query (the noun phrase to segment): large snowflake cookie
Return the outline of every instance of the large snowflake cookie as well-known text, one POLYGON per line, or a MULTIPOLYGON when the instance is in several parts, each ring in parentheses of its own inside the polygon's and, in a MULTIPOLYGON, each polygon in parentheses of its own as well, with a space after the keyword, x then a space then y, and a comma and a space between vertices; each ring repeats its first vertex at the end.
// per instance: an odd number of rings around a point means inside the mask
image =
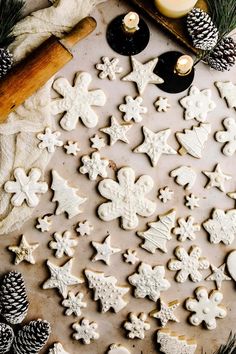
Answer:
POLYGON ((51 153, 55 152, 55 148, 57 147, 61 147, 63 145, 63 141, 59 140, 61 133, 56 131, 57 132, 52 132, 50 128, 48 127, 47 126, 44 133, 41 133, 37 134, 37 138, 42 141, 37 146, 41 149, 47 149, 49 153, 51 153))
POLYGON ((223 192, 225 192, 225 188, 224 183, 232 179, 233 178, 229 175, 223 173, 221 169, 220 164, 217 164, 214 170, 215 171, 203 171, 204 174, 209 178, 209 182, 207 184, 205 188, 210 189, 208 188, 216 187, 223 192))
POLYGON ((206 121, 207 115, 208 113, 216 108, 216 104, 212 101, 211 96, 211 90, 207 89, 200 91, 196 86, 192 86, 189 91, 189 95, 185 97, 180 100, 181 105, 186 109, 185 114, 185 118, 186 120, 190 120, 195 118, 197 121, 202 122, 206 121))
POLYGON ((124 327, 128 332, 128 338, 132 339, 136 338, 140 339, 144 339, 145 335, 145 331, 149 330, 151 326, 150 326, 149 322, 146 321, 147 317, 148 316, 144 313, 139 313, 141 314, 137 315, 134 313, 130 313, 129 316, 129 321, 128 321, 124 323, 124 327))
POLYGON ((175 254, 178 259, 171 259, 168 263, 168 268, 172 271, 177 271, 176 277, 176 281, 182 283, 186 281, 188 277, 194 282, 200 282, 202 279, 202 275, 200 272, 200 270, 208 269, 210 265, 206 258, 201 256, 202 250, 197 246, 192 246, 188 252, 182 247, 178 246, 175 250, 175 254))
POLYGON ((231 82, 216 82, 215 84, 219 91, 222 98, 226 100, 229 107, 230 108, 236 108, 236 85, 231 82))
POLYGON ((129 141, 127 137, 126 138, 126 134, 128 131, 132 126, 132 124, 124 123, 126 124, 119 124, 114 116, 112 116, 111 119, 111 125, 108 127, 106 127, 99 130, 110 136, 110 145, 114 145, 118 140, 122 141, 126 143, 129 143, 129 141))
POLYGON ((216 244, 222 242, 226 245, 228 245, 232 244, 235 238, 236 234, 236 209, 231 209, 233 210, 226 211, 219 209, 214 209, 212 214, 212 218, 207 220, 202 224, 205 229, 210 235, 210 242, 216 244))
POLYGON ((236 120, 232 118, 227 118, 223 120, 223 124, 225 128, 225 131, 218 131, 215 136, 217 141, 221 143, 226 143, 222 150, 224 155, 228 156, 232 156, 236 151, 236 120))
POLYGON ((82 301, 84 297, 83 293, 79 292, 76 294, 70 291, 69 293, 68 291, 68 297, 62 301, 62 307, 63 305, 66 309, 65 313, 67 317, 73 314, 78 317, 81 316, 81 308, 86 308, 87 306, 87 304, 86 303, 82 301))
POLYGON ((114 276, 106 276, 102 273, 96 272, 86 269, 85 272, 89 285, 89 288, 94 289, 94 301, 101 300, 101 311, 104 313, 108 311, 111 308, 117 313, 127 305, 127 301, 124 301, 123 297, 129 290, 129 288, 124 286, 116 286, 117 280, 114 276))
POLYGON ((93 128, 97 125, 98 121, 97 115, 91 107, 94 106, 103 106, 106 102, 106 97, 103 91, 99 90, 89 91, 88 88, 92 80, 92 76, 88 72, 76 73, 74 87, 64 78, 60 78, 54 81, 53 88, 64 98, 60 98, 53 100, 52 105, 52 112, 55 114, 62 113, 66 112, 66 113, 60 122, 61 127, 65 130, 70 131, 76 128, 77 121, 80 117, 85 126, 89 128, 93 128))
POLYGON ((48 186, 46 182, 39 181, 42 174, 41 170, 37 168, 32 168, 27 175, 26 172, 23 168, 16 168, 13 173, 15 181, 7 181, 4 186, 5 191, 8 193, 14 194, 11 200, 11 204, 16 207, 18 207, 22 205, 25 200, 29 207, 36 207, 39 202, 39 198, 36 194, 43 194, 47 192, 48 186))
POLYGON ((55 255, 56 258, 62 258, 64 254, 70 257, 72 257, 74 254, 74 249, 72 249, 78 245, 78 241, 72 238, 71 237, 71 232, 69 231, 65 231, 63 234, 58 232, 54 233, 53 238, 54 236, 54 241, 50 241, 49 246, 52 250, 56 250, 55 255))
POLYGON ((139 94, 143 94, 146 88, 149 83, 157 84, 161 84, 165 81, 153 72, 155 68, 158 61, 158 58, 153 59, 143 64, 133 57, 131 57, 131 61, 133 69, 133 71, 122 79, 124 81, 128 81, 135 82, 137 86, 139 94))
POLYGON ((160 309, 159 311, 155 309, 156 310, 151 311, 150 316, 155 318, 159 319, 160 322, 162 327, 165 327, 168 322, 170 321, 179 322, 179 321, 175 315, 174 316, 174 311, 179 307, 180 303, 180 302, 176 300, 172 301, 167 304, 165 304, 161 299, 160 302, 160 309))
POLYGON ((134 152, 137 153, 146 153, 149 157, 153 166, 155 167, 160 158, 162 154, 176 154, 176 151, 171 147, 167 144, 167 140, 171 133, 170 129, 163 130, 156 133, 155 133, 146 127, 144 125, 143 130, 144 138, 144 142, 139 146, 135 148, 134 152))
POLYGON ((121 251, 119 248, 113 248, 110 243, 111 237, 109 236, 107 236, 103 243, 93 241, 92 244, 92 245, 96 250, 97 254, 93 257, 92 262, 100 261, 98 260, 104 261, 105 264, 110 265, 110 259, 111 255, 115 254, 121 251))
POLYGON ((101 71, 99 74, 99 78, 104 79, 107 77, 111 80, 116 80, 116 74, 122 73, 123 69, 122 67, 118 65, 119 61, 119 59, 118 58, 114 58, 110 60, 109 58, 104 56, 101 59, 103 63, 100 63, 96 64, 96 68, 101 71))
POLYGON ((102 158, 101 157, 99 152, 93 152, 90 157, 87 155, 82 157, 82 160, 81 158, 83 164, 80 168, 80 172, 83 174, 87 174, 88 172, 89 179, 93 181, 97 179, 98 175, 104 178, 107 177, 107 168, 109 164, 109 160, 102 158))
POLYGON ((189 339, 182 335, 180 336, 175 332, 171 332, 167 329, 159 329, 157 333, 157 343, 159 343, 161 352, 165 354, 192 354, 196 353, 197 345, 194 339, 189 339))
POLYGON ((130 351, 121 345, 119 344, 112 344, 109 348, 109 349, 107 353, 108 354, 131 354, 130 351))
POLYGON ((126 96, 125 99, 126 104, 122 104, 118 107, 120 111, 125 113, 123 117, 124 120, 128 122, 132 120, 132 119, 136 122, 140 122, 142 121, 142 117, 141 114, 143 114, 147 113, 148 109, 146 107, 142 106, 143 98, 140 96, 137 97, 133 99, 131 96, 126 96))
POLYGON ((175 224, 175 220, 176 214, 175 210, 170 210, 170 211, 164 214, 159 216, 159 220, 155 222, 148 223, 149 229, 143 232, 139 232, 137 233, 139 237, 143 238, 145 240, 141 247, 151 253, 155 253, 156 250, 159 249, 166 253, 167 249, 166 244, 169 239, 170 241, 172 237, 171 235, 171 231, 173 228, 175 224))
POLYGON ((153 187, 153 181, 151 177, 147 175, 142 175, 135 183, 135 173, 133 169, 129 167, 124 167, 119 170, 117 174, 118 183, 111 179, 105 179, 99 183, 98 188, 101 195, 106 198, 112 201, 100 205, 98 209, 98 214, 101 219, 105 221, 109 221, 121 217, 121 224, 124 229, 131 230, 138 226, 138 219, 137 214, 144 217, 150 216, 155 212, 156 204, 144 197, 153 187))
POLYGON ((220 305, 223 299, 223 295, 220 291, 214 290, 209 293, 205 287, 198 287, 195 291, 196 298, 188 298, 186 301, 186 308, 190 311, 195 313, 190 316, 189 320, 192 325, 197 326, 201 324, 202 322, 205 323, 207 329, 211 330, 216 328, 216 318, 222 318, 226 317, 227 313, 226 308, 222 305, 220 305))
POLYGON ((181 166, 171 171, 170 174, 171 177, 175 178, 176 183, 182 186, 187 190, 193 189, 192 188, 196 181, 197 175, 196 173, 191 167, 187 166, 181 166))
POLYGON ((61 343, 55 343, 51 349, 50 347, 48 354, 68 354, 70 353, 66 352, 61 343))
POLYGON ((178 224, 179 226, 174 228, 173 233, 178 236, 178 240, 182 242, 186 241, 187 239, 192 240, 193 240, 196 238, 195 233, 200 231, 200 227, 201 228, 199 224, 194 224, 194 217, 190 216, 189 215, 186 219, 182 218, 179 218, 178 220, 178 224))
POLYGON ((100 336, 98 332, 97 331, 98 326, 96 322, 91 322, 87 319, 83 318, 80 322, 80 323, 77 322, 72 325, 72 327, 75 331, 73 334, 73 338, 79 341, 80 340, 85 344, 90 344, 91 342, 91 340, 95 340, 99 338, 100 336))
POLYGON ((148 295, 149 299, 156 302, 160 297, 160 293, 169 289, 170 285, 169 281, 165 279, 165 270, 164 266, 157 266, 153 267, 145 263, 141 263, 138 269, 138 273, 135 273, 127 278, 130 284, 136 287, 134 294, 138 298, 144 298, 148 295))
POLYGON ((26 239, 24 235, 22 235, 20 244, 18 245, 20 246, 9 246, 8 248, 11 252, 15 253, 15 259, 14 264, 17 265, 21 263, 23 261, 25 261, 31 264, 35 264, 35 260, 33 256, 33 252, 37 249, 39 245, 38 243, 34 244, 29 244, 26 239))

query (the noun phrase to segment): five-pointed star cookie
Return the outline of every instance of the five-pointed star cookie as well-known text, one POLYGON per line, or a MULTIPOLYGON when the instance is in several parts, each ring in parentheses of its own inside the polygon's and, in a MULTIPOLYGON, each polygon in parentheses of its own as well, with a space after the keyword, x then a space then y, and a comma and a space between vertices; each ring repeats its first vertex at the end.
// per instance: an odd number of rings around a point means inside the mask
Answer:
POLYGON ((110 243, 111 239, 110 236, 107 236, 103 243, 96 242, 92 242, 93 247, 96 249, 97 253, 92 260, 92 262, 95 262, 99 260, 103 261, 108 265, 110 265, 110 256, 121 251, 120 249, 116 248, 112 248, 110 243))
POLYGON ((231 280, 231 278, 227 276, 224 272, 225 272, 225 268, 226 264, 222 264, 219 268, 213 265, 210 266, 212 270, 212 273, 205 279, 208 280, 215 281, 217 289, 220 290, 222 285, 222 281, 231 280))
POLYGON ((225 188, 224 183, 232 179, 232 177, 223 173, 220 167, 220 164, 217 164, 214 171, 212 172, 207 171, 203 171, 204 174, 209 178, 209 182, 207 183, 206 188, 208 189, 212 187, 216 187, 222 191, 223 192, 225 192, 225 188))
POLYGON ((134 152, 137 153, 146 153, 150 158, 153 167, 155 167, 162 154, 176 154, 176 151, 171 147, 167 144, 167 140, 172 130, 168 129, 162 130, 156 133, 155 133, 143 125, 144 142, 139 146, 135 148, 134 152))
POLYGON ((39 245, 38 243, 34 244, 29 244, 26 239, 24 235, 22 235, 21 241, 19 245, 20 246, 9 246, 8 249, 16 255, 14 263, 16 265, 20 264, 23 261, 25 261, 32 264, 35 264, 35 260, 33 256, 33 252, 37 249, 39 245))
POLYGON ((155 68, 159 58, 155 58, 143 64, 133 57, 131 57, 132 67, 133 67, 133 71, 123 78, 121 79, 124 81, 131 81, 136 83, 140 95, 143 93, 146 87, 149 83, 157 84, 161 84, 165 81, 153 72, 155 68))
POLYGON ((162 328, 163 327, 165 327, 169 320, 170 321, 179 322, 178 318, 174 315, 174 312, 176 308, 180 305, 179 301, 176 300, 171 302, 167 304, 165 303, 160 299, 160 310, 155 310, 151 311, 150 316, 156 318, 160 320, 162 328))
POLYGON ((111 119, 111 123, 110 127, 106 127, 99 130, 109 135, 110 137, 110 145, 114 145, 118 140, 120 140, 126 143, 129 143, 129 141, 127 137, 126 136, 127 131, 132 127, 132 124, 124 123, 126 124, 119 124, 114 116, 112 116, 111 119))
POLYGON ((47 265, 51 274, 51 276, 43 285, 43 289, 48 289, 57 288, 62 296, 65 298, 67 297, 68 291, 67 287, 71 285, 76 285, 84 282, 80 279, 81 278, 76 277, 71 274, 73 260, 72 258, 62 266, 58 266, 52 263, 48 260, 47 261, 47 265))

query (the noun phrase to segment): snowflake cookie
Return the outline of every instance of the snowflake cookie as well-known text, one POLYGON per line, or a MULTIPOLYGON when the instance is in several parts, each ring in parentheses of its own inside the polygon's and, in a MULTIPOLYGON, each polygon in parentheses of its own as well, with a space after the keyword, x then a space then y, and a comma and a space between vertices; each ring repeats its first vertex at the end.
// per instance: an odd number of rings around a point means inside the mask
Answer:
POLYGON ((77 142, 69 141, 68 140, 67 145, 64 145, 65 151, 66 149, 66 154, 71 155, 77 156, 77 154, 80 150, 79 146, 78 148, 78 144, 77 142))
POLYGON ((195 312, 189 318, 190 323, 195 326, 199 326, 202 322, 205 323, 207 329, 212 330, 216 328, 216 318, 222 318, 226 317, 227 313, 226 309, 223 305, 219 305, 221 304, 223 298, 223 294, 217 290, 213 290, 208 294, 206 287, 199 287, 195 289, 195 294, 196 298, 188 298, 186 301, 186 308, 188 311, 195 312))
POLYGON ((167 354, 192 354, 196 353, 197 345, 194 339, 189 339, 182 335, 180 336, 175 332, 170 332, 170 330, 166 329, 159 329, 157 333, 157 343, 160 344, 160 349, 162 353, 167 354))
POLYGON ((144 142, 133 150, 136 153, 146 153, 149 157, 151 161, 153 167, 155 167, 160 158, 162 154, 176 154, 176 151, 171 147, 167 144, 167 140, 171 132, 171 130, 170 129, 166 129, 155 133, 143 125, 144 142))
POLYGON ((174 316, 174 311, 179 307, 180 303, 180 302, 176 300, 168 303, 169 304, 165 304, 161 299, 160 302, 160 310, 156 310, 151 311, 150 316, 155 318, 159 319, 160 322, 162 327, 165 327, 168 322, 170 321, 179 322, 179 321, 175 315, 174 316))
POLYGON ((167 112, 167 110, 171 107, 169 103, 168 104, 168 100, 167 98, 159 97, 158 98, 155 102, 154 105, 156 108, 158 112, 167 112))
POLYGON ((89 178, 89 179, 93 181, 97 179, 98 176, 101 176, 103 178, 107 177, 107 168, 109 165, 109 160, 102 158, 101 157, 99 152, 93 152, 90 157, 87 155, 82 157, 81 159, 83 164, 84 165, 80 167, 80 173, 84 174, 88 174, 89 178))
POLYGON ((121 226, 126 230, 132 230, 138 226, 138 219, 137 214, 144 217, 151 216, 155 211, 156 207, 155 203, 145 198, 145 194, 151 191, 154 183, 151 177, 147 175, 142 175, 135 183, 135 173, 133 169, 129 167, 124 167, 119 170, 117 174, 118 183, 111 179, 106 179, 100 182, 98 186, 98 189, 101 195, 106 198, 111 200, 111 202, 104 203, 98 207, 98 214, 101 219, 105 221, 109 221, 121 217, 121 226))
POLYGON ((215 84, 219 91, 222 98, 223 98, 224 100, 225 98, 229 108, 236 108, 236 85, 231 82, 216 82, 215 84))
POLYGON ((107 353, 108 354, 131 354, 130 351, 121 345, 119 344, 112 344, 109 348, 109 349, 107 353))
POLYGON ((49 153, 51 153, 55 152, 55 147, 60 147, 63 145, 63 141, 59 140, 61 133, 56 131, 57 132, 52 132, 50 128, 47 127, 44 133, 41 133, 37 134, 37 138, 42 141, 37 146, 41 149, 47 149, 49 153))
POLYGON ((47 216, 41 217, 43 218, 38 218, 37 221, 38 223, 36 224, 36 228, 42 232, 46 232, 50 231, 51 225, 52 227, 52 222, 51 217, 46 215, 47 216))
POLYGON ((146 321, 147 317, 148 316, 144 313, 143 312, 138 315, 134 314, 136 313, 131 312, 129 315, 129 321, 125 322, 124 324, 124 328, 129 332, 128 334, 128 338, 132 339, 136 338, 140 339, 144 339, 145 335, 145 331, 149 330, 151 326, 150 326, 149 322, 146 321))
POLYGON ((98 136, 99 135, 95 134, 94 137, 90 138, 91 143, 92 143, 91 147, 99 151, 104 147, 105 147, 105 142, 103 138, 98 136))
POLYGON ((37 168, 32 168, 27 175, 25 170, 22 168, 16 168, 13 173, 15 181, 7 181, 4 186, 5 191, 8 193, 14 194, 11 200, 11 204, 16 207, 18 207, 22 205, 25 200, 27 205, 32 208, 37 206, 39 202, 39 198, 38 198, 37 194, 43 194, 47 192, 48 186, 46 182, 39 181, 42 174, 41 170, 37 168))
POLYGON ((172 209, 173 210, 171 210, 164 214, 159 216, 159 220, 155 222, 148 223, 149 228, 147 231, 141 232, 137 232, 137 235, 145 240, 141 247, 151 253, 155 253, 156 250, 159 249, 166 253, 167 249, 166 245, 167 241, 172 239, 171 232, 171 231, 175 224, 176 211, 172 209))
POLYGON ((139 261, 139 257, 138 259, 136 250, 134 250, 128 249, 123 255, 124 258, 126 263, 129 263, 133 265, 137 262, 139 261))
POLYGON ((118 58, 114 58, 110 60, 109 58, 104 56, 101 59, 103 63, 103 64, 100 63, 96 64, 96 69, 100 70, 101 71, 99 74, 99 78, 104 79, 107 77, 111 80, 116 80, 116 74, 122 73, 123 69, 122 67, 118 65, 119 61, 119 59, 118 58))
POLYGON ((199 204, 200 198, 191 193, 190 195, 185 196, 186 202, 185 201, 185 206, 192 210, 199 207, 199 204))
POLYGON ((51 349, 50 348, 48 354, 69 354, 69 353, 65 351, 61 343, 55 343, 51 349))
POLYGON ((110 244, 111 237, 109 236, 107 236, 103 243, 95 242, 93 240, 92 245, 96 250, 97 254, 93 257, 92 262, 95 262, 100 260, 104 262, 105 264, 110 265, 110 259, 111 255, 115 254, 121 251, 119 248, 112 248, 110 244))
POLYGON ((79 223, 77 228, 76 229, 76 230, 79 234, 81 236, 89 236, 94 229, 94 228, 89 222, 89 221, 85 220, 87 221, 81 222, 79 223))
POLYGON ((146 88, 149 83, 157 84, 161 84, 165 81, 153 72, 157 64, 158 60, 158 58, 153 59, 143 64, 133 57, 131 57, 131 61, 133 69, 133 71, 126 76, 121 79, 124 81, 128 81, 135 82, 137 86, 139 94, 142 95, 144 92, 146 88))
POLYGON ((178 236, 178 240, 182 242, 186 241, 187 240, 193 240, 196 238, 195 233, 200 231, 201 226, 198 224, 194 224, 194 217, 190 216, 189 215, 186 219, 182 218, 179 218, 178 221, 177 220, 179 226, 174 228, 173 233, 173 234, 178 236))
POLYGON ((89 91, 88 88, 92 80, 92 76, 88 72, 76 73, 74 86, 71 86, 67 79, 63 78, 56 79, 52 87, 64 98, 60 98, 53 100, 52 105, 52 113, 55 114, 66 112, 66 113, 60 122, 61 127, 65 130, 70 131, 76 128, 76 125, 80 117, 85 126, 89 128, 93 128, 97 125, 98 121, 98 116, 91 107, 94 106, 104 106, 106 102, 106 96, 102 90, 97 90, 89 91))
POLYGON ((220 167, 220 164, 217 164, 213 172, 207 171, 203 171, 203 175, 204 174, 209 178, 209 182, 207 184, 205 188, 210 189, 208 188, 216 187, 223 192, 225 192, 225 188, 224 183, 232 179, 232 177, 223 173, 220 167))
POLYGON ((121 286, 116 286, 117 280, 114 276, 105 276, 104 273, 92 271, 87 269, 86 268, 85 272, 89 285, 89 289, 94 289, 94 301, 101 300, 101 311, 104 313, 108 311, 111 308, 117 313, 127 305, 127 301, 124 301, 123 296, 129 291, 129 287, 121 286))
POLYGON ((227 268, 230 275, 235 282, 236 282, 236 250, 234 250, 230 252, 227 258, 227 268))
POLYGON ((138 273, 135 273, 127 278, 130 284, 136 287, 134 294, 136 298, 144 298, 148 295, 149 299, 156 302, 160 297, 160 293, 169 289, 170 285, 169 281, 165 279, 165 270, 164 266, 156 266, 152 268, 149 264, 141 263, 138 269, 138 273))
POLYGON ((223 124, 225 128, 225 131, 218 131, 215 136, 217 141, 221 143, 226 143, 222 150, 224 155, 228 156, 232 156, 236 151, 236 120, 232 118, 227 118, 223 120, 223 124))
POLYGON ((129 141, 127 137, 126 138, 126 134, 128 131, 132 126, 132 124, 124 123, 126 124, 119 124, 114 116, 112 116, 111 119, 111 125, 108 127, 106 127, 99 130, 110 136, 110 145, 114 145, 118 140, 122 141, 126 143, 129 143, 129 141))
POLYGON ((212 213, 212 218, 207 220, 203 224, 204 229, 210 234, 210 242, 216 244, 222 242, 226 245, 228 245, 232 244, 235 238, 236 234, 236 209, 231 209, 233 210, 226 211, 219 209, 214 209, 212 213))
POLYGON ((56 258, 62 258, 64 254, 70 257, 72 257, 74 254, 74 249, 72 249, 78 245, 78 241, 72 238, 71 237, 71 232, 69 231, 65 231, 63 234, 58 232, 54 233, 53 238, 54 236, 55 241, 50 241, 49 246, 52 250, 56 250, 55 255, 56 258))
POLYGON ((98 327, 97 323, 93 322, 89 322, 89 320, 84 318, 80 321, 80 323, 77 322, 72 325, 72 327, 75 331, 73 334, 73 338, 79 341, 80 340, 85 344, 90 344, 91 342, 91 340, 95 340, 99 338, 100 336, 98 332, 96 332, 96 331, 98 327))
POLYGON ((148 109, 146 107, 142 106, 143 100, 144 99, 140 96, 137 97, 133 99, 131 96, 126 96, 125 99, 126 104, 122 104, 118 107, 120 111, 125 113, 123 117, 123 119, 127 122, 131 121, 132 119, 137 123, 142 121, 142 117, 141 114, 143 114, 147 113, 148 109))
POLYGON ((205 257, 201 257, 201 253, 202 253, 201 249, 197 246, 192 246, 188 252, 182 247, 178 246, 175 250, 175 254, 178 259, 171 259, 168 263, 168 268, 172 271, 177 271, 175 278, 177 282, 182 283, 186 281, 188 277, 194 282, 200 282, 202 279, 202 275, 199 270, 203 270, 208 269, 210 265, 208 261, 205 257))
POLYGON ((82 301, 84 297, 83 293, 79 292, 76 294, 70 291, 68 293, 68 297, 62 301, 62 307, 63 305, 66 309, 65 314, 67 316, 69 316, 73 314, 78 317, 81 316, 81 308, 86 308, 88 304, 82 301))
POLYGON ((200 91, 196 86, 192 86, 189 91, 189 95, 185 97, 180 100, 180 104, 186 109, 185 114, 185 119, 188 120, 195 119, 200 122, 205 122, 207 118, 207 114, 212 111, 216 108, 216 104, 212 101, 211 96, 211 90, 207 89, 200 91))
POLYGON ((15 253, 15 259, 14 264, 17 265, 21 263, 23 261, 25 261, 31 264, 35 264, 35 260, 33 256, 33 252, 38 248, 39 244, 37 243, 33 244, 29 244, 26 239, 24 235, 22 235, 20 244, 18 245, 20 246, 10 246, 8 247, 9 251, 15 253))
POLYGON ((220 290, 222 285, 223 280, 224 281, 231 280, 231 278, 226 275, 225 272, 225 268, 226 264, 222 264, 218 269, 216 266, 212 265, 211 266, 212 273, 204 280, 210 281, 214 281, 216 284, 217 291, 218 290, 220 290))
POLYGON ((172 200, 173 195, 174 193, 173 191, 169 189, 170 188, 166 186, 166 187, 159 190, 159 194, 158 198, 164 203, 166 203, 171 200, 172 200))
POLYGON ((187 190, 193 189, 192 188, 196 181, 197 175, 196 173, 191 167, 187 166, 181 166, 171 171, 170 174, 171 177, 175 178, 176 183, 182 186, 187 190))

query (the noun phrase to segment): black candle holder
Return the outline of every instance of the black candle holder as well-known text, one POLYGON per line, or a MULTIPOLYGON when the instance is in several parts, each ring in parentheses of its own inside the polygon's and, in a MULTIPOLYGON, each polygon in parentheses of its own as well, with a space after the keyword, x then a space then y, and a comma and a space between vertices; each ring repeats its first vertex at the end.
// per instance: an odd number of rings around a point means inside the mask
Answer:
POLYGON ((124 27, 123 20, 126 14, 122 14, 124 15, 120 15, 111 21, 111 22, 108 26, 106 35, 108 43, 113 50, 118 53, 125 56, 130 56, 135 55, 141 52, 145 49, 149 42, 150 38, 150 32, 148 27, 146 23, 143 19, 140 19, 139 26, 138 24, 139 29, 133 32, 128 32, 124 27))
POLYGON ((161 84, 158 84, 158 88, 168 93, 179 93, 186 90, 192 83, 194 78, 195 72, 194 67, 189 73, 185 75, 181 75, 177 73, 175 69, 177 61, 183 54, 183 53, 176 51, 169 51, 159 56, 158 62, 154 70, 154 73, 161 77, 165 82, 161 84))

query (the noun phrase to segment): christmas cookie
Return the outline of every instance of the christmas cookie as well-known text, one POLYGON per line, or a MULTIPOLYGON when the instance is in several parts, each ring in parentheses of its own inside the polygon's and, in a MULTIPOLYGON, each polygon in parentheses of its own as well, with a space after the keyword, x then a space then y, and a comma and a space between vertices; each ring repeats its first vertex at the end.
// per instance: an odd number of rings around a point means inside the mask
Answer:
POLYGON ((123 255, 124 258, 126 263, 129 263, 133 265, 139 261, 139 258, 137 256, 137 252, 134 250, 128 249, 123 255))
POLYGON ((132 126, 132 124, 119 124, 114 116, 112 116, 111 119, 111 125, 108 127, 106 127, 99 130, 109 135, 110 137, 110 145, 114 145, 118 140, 122 141, 126 143, 129 143, 128 139, 126 136, 126 134, 128 131, 132 126))
POLYGON ((38 146, 40 149, 47 149, 49 153, 51 153, 55 152, 55 148, 57 147, 61 147, 63 145, 63 141, 59 140, 61 133, 56 131, 57 132, 52 132, 50 128, 47 127, 44 133, 41 133, 37 134, 37 138, 42 141, 40 142, 38 146))
POLYGON ((225 268, 226 264, 222 264, 218 269, 215 265, 211 265, 212 273, 205 279, 208 281, 214 281, 216 284, 217 289, 220 290, 222 285, 222 282, 227 280, 231 280, 231 278, 226 275, 224 271, 225 271, 225 268))
POLYGON ((134 313, 130 313, 129 316, 129 321, 128 321, 124 323, 124 327, 128 332, 128 338, 132 339, 136 338, 140 339, 144 339, 145 335, 145 331, 149 330, 151 326, 150 325, 146 320, 147 319, 147 315, 145 313, 141 313, 138 315, 137 315, 134 313))
POLYGON ((80 168, 80 173, 84 174, 88 174, 89 179, 93 181, 97 179, 98 175, 104 178, 107 177, 107 168, 109 164, 109 160, 102 158, 101 157, 99 152, 93 152, 90 157, 87 155, 82 157, 82 160, 81 158, 83 164, 80 168))
POLYGON ((187 190, 193 189, 192 188, 195 183, 197 176, 196 172, 190 167, 186 166, 182 166, 180 167, 175 169, 170 172, 170 176, 174 178, 175 178, 176 183, 182 186, 187 190))
POLYGON ((171 200, 172 200, 173 195, 174 193, 173 191, 168 188, 170 187, 167 187, 163 188, 159 190, 159 194, 158 198, 164 203, 166 203, 171 200))
POLYGON ((131 354, 130 351, 121 345, 117 344, 119 345, 115 344, 112 344, 109 349, 107 353, 108 354, 131 354))
POLYGON ((37 243, 33 244, 29 244, 26 239, 24 235, 22 235, 20 244, 18 245, 20 246, 10 246, 8 247, 9 251, 15 253, 15 259, 14 264, 17 265, 21 263, 23 261, 25 261, 31 264, 35 264, 35 260, 33 256, 33 252, 38 248, 39 244, 37 243))
POLYGON ((81 316, 81 308, 86 308, 87 306, 86 302, 84 302, 82 301, 84 296, 83 293, 79 292, 76 294, 70 291, 69 290, 67 298, 62 301, 62 307, 63 305, 66 309, 65 314, 67 316, 69 316, 73 314, 78 317, 81 316))
POLYGON ((98 136, 99 135, 95 134, 94 137, 90 138, 91 143, 92 143, 91 147, 99 151, 104 147, 105 147, 105 142, 103 138, 98 136))
POLYGON ((199 202, 200 198, 196 196, 192 193, 189 195, 185 196, 186 202, 185 201, 185 206, 192 210, 199 207, 199 202))
POLYGON ((64 149, 66 150, 66 154, 70 155, 77 156, 77 155, 80 150, 79 146, 78 148, 78 143, 76 142, 70 141, 69 140, 65 146, 64 144, 64 149))
POLYGON ((170 330, 166 329, 159 329, 157 333, 157 342, 160 346, 160 349, 162 353, 167 354, 192 354, 196 353, 197 345, 194 339, 189 339, 185 336, 183 335, 179 335, 175 332, 170 332, 170 330))
POLYGON ((203 172, 209 179, 209 181, 206 186, 207 189, 214 187, 216 187, 223 192, 225 192, 225 188, 224 183, 232 179, 232 177, 223 173, 220 167, 220 164, 217 164, 213 172, 207 171, 203 171, 203 172))
POLYGON ((195 233, 200 231, 200 227, 201 228, 199 224, 194 224, 194 219, 192 216, 188 216, 186 219, 182 218, 179 218, 178 221, 177 220, 179 226, 174 228, 173 233, 174 234, 178 236, 178 240, 182 242, 183 242, 189 239, 189 240, 193 240, 196 238, 195 233))
POLYGON ((63 234, 58 232, 54 233, 53 238, 54 236, 54 241, 50 241, 49 246, 52 250, 56 250, 55 255, 56 258, 62 258, 64 254, 70 257, 72 257, 74 254, 74 246, 75 248, 78 244, 78 241, 72 238, 71 236, 71 232, 69 231, 65 231, 63 234))
POLYGON ((118 58, 114 58, 110 60, 109 58, 104 56, 101 59, 103 63, 102 64, 100 63, 96 64, 96 68, 101 71, 99 74, 99 78, 103 79, 108 78, 113 81, 114 80, 116 80, 116 74, 122 73, 123 69, 122 67, 118 65, 119 61, 119 59, 118 58))
POLYGON ((227 118, 223 120, 223 124, 225 128, 225 131, 218 131, 215 136, 217 141, 221 143, 226 143, 224 146, 222 151, 224 155, 229 156, 233 156, 236 151, 236 120, 232 118, 227 118))
POLYGON ((234 281, 236 282, 236 250, 234 250, 230 252, 227 258, 227 268, 229 273, 234 281))
POLYGON ((46 232, 50 231, 51 225, 52 227, 52 222, 51 217, 46 215, 47 216, 41 217, 43 218, 38 218, 37 221, 38 223, 36 224, 36 228, 42 232, 46 232))
POLYGON ((231 82, 216 82, 215 84, 219 91, 222 98, 225 99, 230 109, 231 108, 236 108, 236 85, 231 82))
POLYGON ((81 236, 89 236, 94 229, 94 228, 90 223, 90 222, 86 220, 87 221, 81 222, 79 223, 76 229, 76 230, 79 234, 81 236))
POLYGON ((140 114, 144 114, 148 111, 146 107, 142 106, 143 100, 144 99, 140 96, 137 97, 133 99, 131 96, 126 96, 125 99, 126 104, 122 104, 119 106, 119 110, 124 113, 123 119, 127 122, 131 121, 132 119, 136 122, 141 122, 142 120, 142 115, 140 114))
POLYGON ((105 264, 110 265, 110 256, 121 251, 120 249, 116 248, 112 248, 110 244, 111 238, 110 236, 107 236, 103 243, 95 242, 93 240, 92 245, 96 251, 97 252, 95 256, 93 257, 92 262, 95 262, 100 260, 104 262, 105 264))
POLYGON ((73 338, 79 341, 80 340, 81 340, 83 344, 90 344, 91 342, 91 340, 97 340, 100 336, 98 332, 97 331, 98 326, 97 323, 93 322, 89 322, 89 320, 84 318, 80 321, 80 323, 77 322, 72 325, 73 330, 74 328, 73 338))
POLYGON ((168 104, 168 99, 166 98, 160 97, 155 101, 154 105, 156 108, 158 112, 167 112, 167 110, 171 107, 169 103, 168 104))
POLYGON ((180 304, 179 301, 176 300, 168 303, 169 304, 165 304, 161 299, 160 301, 160 309, 159 311, 155 309, 156 310, 151 311, 150 316, 156 318, 160 321, 162 327, 165 327, 169 320, 170 321, 179 322, 179 321, 175 315, 174 316, 174 311, 178 308, 180 304))
POLYGON ((55 343, 51 349, 50 347, 48 354, 69 354, 69 353, 65 351, 61 343, 55 343))

